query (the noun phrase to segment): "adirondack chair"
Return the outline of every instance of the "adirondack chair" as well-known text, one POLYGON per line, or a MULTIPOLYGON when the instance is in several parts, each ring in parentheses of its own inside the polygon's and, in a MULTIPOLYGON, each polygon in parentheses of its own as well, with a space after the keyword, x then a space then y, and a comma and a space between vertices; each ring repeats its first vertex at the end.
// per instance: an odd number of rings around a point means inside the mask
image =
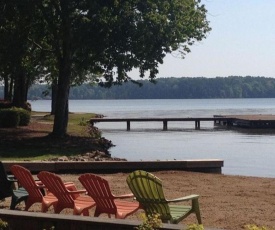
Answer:
POLYGON ((164 223, 169 223, 176 224, 178 223, 192 213, 195 213, 199 224, 202 224, 201 218, 198 199, 200 195, 191 195, 171 200, 167 200, 164 195, 162 184, 161 180, 152 174, 141 170, 137 170, 129 174, 126 180, 129 187, 135 196, 137 201, 139 202, 145 211, 146 215, 160 214, 160 217, 164 223), (192 206, 178 205, 173 205, 170 203, 180 202, 185 201, 192 201, 192 206))
POLYGON ((12 175, 8 176, 5 170, 3 163, 0 160, 0 200, 10 197, 11 197, 11 200, 10 209, 14 210, 17 204, 21 203, 22 201, 26 201, 28 197, 28 193, 23 187, 17 188, 16 188, 15 184, 17 181, 12 175))
POLYGON ((83 193, 86 193, 86 190, 76 190, 76 188, 74 184, 68 185, 64 184, 64 183, 61 178, 61 177, 53 173, 45 171, 41 171, 37 176, 50 192, 54 194, 57 197, 58 201, 55 205, 54 208, 55 213, 60 213, 63 209, 68 208, 74 209, 73 210, 73 214, 75 215, 79 215, 83 214, 85 216, 89 216, 89 209, 95 206, 95 202, 93 200, 90 196, 82 196, 79 194, 83 193))
POLYGON ((56 204, 58 200, 57 199, 52 193, 47 193, 46 196, 44 190, 45 186, 42 183, 35 181, 30 171, 27 169, 19 165, 14 165, 10 168, 13 174, 17 179, 21 186, 25 188, 29 195, 27 200, 26 201, 25 211, 26 211, 35 203, 41 203, 41 212, 46 212, 51 205, 55 205, 56 204))
POLYGON ((110 188, 108 181, 101 177, 90 173, 86 173, 81 175, 78 179, 87 191, 88 195, 90 195, 96 203, 96 207, 94 215, 96 217, 103 213, 107 213, 110 219, 112 214, 116 216, 114 218, 123 219, 137 211, 140 207, 138 202, 127 201, 125 200, 119 200, 126 198, 132 198, 134 194, 128 194, 117 196, 113 195, 110 188))

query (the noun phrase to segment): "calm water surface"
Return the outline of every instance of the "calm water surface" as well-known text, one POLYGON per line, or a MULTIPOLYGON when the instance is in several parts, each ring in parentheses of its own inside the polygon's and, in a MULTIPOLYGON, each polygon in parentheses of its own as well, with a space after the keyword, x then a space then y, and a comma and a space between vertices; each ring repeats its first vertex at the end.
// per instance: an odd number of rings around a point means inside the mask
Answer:
MULTIPOLYGON (((97 127, 101 129, 104 137, 111 140, 116 146, 111 149, 112 156, 116 157, 125 158, 129 160, 178 160, 211 158, 224 160, 224 166, 222 170, 224 174, 267 177, 275 177, 275 130, 256 130, 219 128, 213 125, 213 122, 201 122, 201 130, 194 130, 194 122, 168 122, 168 131, 162 131, 162 122, 133 123, 131 125, 131 131, 126 131, 126 123, 97 123, 97 127)), ((181 99, 177 100, 71 100, 69 106, 71 112, 91 112, 100 113, 108 117, 204 117, 216 115, 239 114, 275 114, 275 99, 181 99)), ((50 101, 41 100, 37 101, 31 101, 32 109, 36 111, 50 111, 50 101)))

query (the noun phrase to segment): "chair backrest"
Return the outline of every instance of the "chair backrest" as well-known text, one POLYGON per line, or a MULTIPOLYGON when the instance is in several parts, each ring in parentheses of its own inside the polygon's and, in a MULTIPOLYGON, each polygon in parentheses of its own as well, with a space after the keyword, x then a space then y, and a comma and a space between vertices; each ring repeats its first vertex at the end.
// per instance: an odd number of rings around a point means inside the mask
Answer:
POLYGON ((6 197, 12 196, 12 188, 13 182, 12 182, 8 180, 6 171, 2 162, 1 160, 0 162, 0 199, 2 199, 6 197))
POLYGON ((88 195, 90 195, 96 203, 97 209, 98 209, 102 212, 108 213, 111 214, 116 214, 117 210, 117 208, 114 202, 114 197, 110 189, 108 181, 101 177, 90 173, 85 173, 87 174, 82 174, 79 178, 79 180, 83 186, 87 191, 88 195))
POLYGON ((130 189, 136 198, 136 199, 142 206, 145 211, 146 215, 152 215, 158 213, 163 221, 167 221, 171 220, 170 208, 169 207, 164 194, 161 180, 152 174, 142 170, 138 170, 133 172, 127 177, 126 181, 130 189))
POLYGON ((43 196, 43 195, 40 189, 37 185, 30 171, 27 169, 19 165, 15 165, 11 166, 11 171, 18 181, 21 186, 25 188, 25 190, 29 193, 29 197, 36 198, 42 198, 43 196))
POLYGON ((69 206, 73 207, 74 203, 74 201, 73 197, 68 191, 61 178, 57 175, 53 173, 45 171, 41 171, 37 176, 50 192, 54 194, 58 200, 59 203, 65 204, 68 206, 69 206))

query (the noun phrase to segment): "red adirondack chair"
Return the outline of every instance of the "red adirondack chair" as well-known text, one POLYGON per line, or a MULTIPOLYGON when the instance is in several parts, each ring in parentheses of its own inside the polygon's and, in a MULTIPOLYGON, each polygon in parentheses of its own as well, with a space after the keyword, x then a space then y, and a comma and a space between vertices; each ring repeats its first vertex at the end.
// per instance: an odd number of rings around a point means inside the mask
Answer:
POLYGON ((55 213, 60 213, 63 209, 68 208, 74 209, 73 210, 73 214, 75 215, 79 215, 83 214, 84 216, 88 216, 89 214, 89 209, 96 205, 94 201, 91 197, 87 196, 83 196, 79 195, 86 192, 86 190, 76 190, 76 188, 74 184, 68 185, 64 184, 60 176, 57 175, 53 173, 45 171, 41 171, 37 176, 50 192, 54 194, 57 197, 58 201, 54 207, 55 211, 55 213))
POLYGON ((99 176, 89 173, 80 175, 79 180, 83 186, 87 191, 88 195, 90 195, 96 203, 96 209, 94 215, 96 217, 103 213, 107 213, 110 218, 112 213, 116 217, 114 218, 123 219, 137 211, 140 207, 138 202, 127 201, 118 199, 121 198, 129 198, 133 197, 133 194, 127 194, 119 196, 113 195, 110 189, 108 181, 99 176))
POLYGON ((25 208, 26 212, 34 203, 41 203, 41 210, 42 212, 46 212, 51 205, 55 205, 57 202, 57 198, 51 193, 47 193, 45 196, 43 193, 43 189, 46 187, 40 183, 35 181, 30 171, 27 169, 21 166, 17 165, 13 165, 12 167, 11 165, 11 171, 18 181, 21 187, 22 186, 27 191, 29 195, 25 203, 26 203, 25 208))

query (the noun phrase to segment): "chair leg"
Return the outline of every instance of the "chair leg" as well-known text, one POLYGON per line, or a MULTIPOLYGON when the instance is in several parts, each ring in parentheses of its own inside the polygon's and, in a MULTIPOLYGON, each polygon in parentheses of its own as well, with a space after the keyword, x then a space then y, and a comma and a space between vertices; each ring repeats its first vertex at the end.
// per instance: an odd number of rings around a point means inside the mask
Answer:
POLYGON ((98 216, 102 213, 96 208, 94 213, 94 217, 100 217, 98 216))
POLYGON ((194 199, 193 201, 192 199, 192 208, 195 213, 199 224, 202 224, 201 216, 200 212, 199 203, 198 199, 194 199))
POLYGON ((83 216, 89 216, 89 212, 88 209, 84 209, 82 213, 83 213, 83 216))

